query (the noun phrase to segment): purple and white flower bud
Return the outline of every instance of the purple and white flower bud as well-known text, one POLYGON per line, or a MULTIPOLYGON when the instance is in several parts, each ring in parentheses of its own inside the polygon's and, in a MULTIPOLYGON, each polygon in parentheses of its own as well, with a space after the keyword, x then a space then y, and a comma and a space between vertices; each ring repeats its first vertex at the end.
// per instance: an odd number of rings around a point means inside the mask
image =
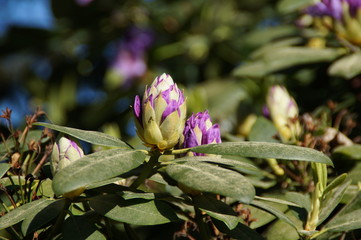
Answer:
POLYGON ((57 142, 59 143, 54 143, 53 149, 51 157, 51 169, 53 176, 60 170, 67 166, 73 162, 84 156, 83 150, 74 142, 64 137, 63 137, 57 142))
POLYGON ((146 146, 159 149, 161 151, 173 148, 178 142, 183 132, 186 115, 186 103, 182 92, 173 81, 170 75, 164 73, 156 78, 153 82, 150 87, 146 88, 142 101, 138 95, 135 98, 133 109, 136 120, 137 133, 146 146))
POLYGON ((267 106, 269 110, 270 116, 278 131, 281 137, 284 142, 295 141, 300 134, 301 130, 300 125, 298 118, 298 114, 299 112, 297 104, 293 98, 289 94, 285 87, 277 85, 270 87, 268 92, 266 100, 267 106))
MULTIPOLYGON (((183 134, 184 138, 183 147, 185 148, 189 148, 197 146, 206 144, 221 143, 220 129, 218 124, 212 124, 208 111, 203 112, 199 112, 196 114, 191 116, 186 122, 183 134)), ((192 153, 196 156, 202 156, 205 154, 197 153, 192 153)))

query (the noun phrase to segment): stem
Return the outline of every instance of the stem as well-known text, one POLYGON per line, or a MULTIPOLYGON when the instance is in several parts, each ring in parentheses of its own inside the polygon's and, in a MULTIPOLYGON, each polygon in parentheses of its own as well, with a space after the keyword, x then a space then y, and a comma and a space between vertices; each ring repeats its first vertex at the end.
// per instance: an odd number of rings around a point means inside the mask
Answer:
POLYGON ((151 156, 149 160, 146 164, 143 170, 139 176, 130 186, 130 188, 134 188, 135 189, 141 185, 150 175, 154 167, 158 162, 158 160, 161 154, 158 152, 155 153, 155 154, 151 156))
POLYGON ((211 239, 210 233, 208 228, 203 220, 202 212, 195 206, 194 205, 195 215, 195 219, 199 229, 201 237, 202 240, 207 240, 211 239))
POLYGON ((47 238, 48 240, 52 239, 54 235, 58 232, 61 227, 68 212, 68 210, 71 204, 71 200, 67 199, 65 199, 65 204, 62 211, 61 212, 58 217, 47 238))
POLYGON ((165 150, 164 155, 175 155, 184 154, 190 151, 190 148, 185 148, 183 149, 172 150, 166 151, 165 150))
POLYGON ((24 194, 23 187, 21 183, 21 179, 19 174, 18 176, 18 178, 20 189, 21 197, 22 205, 25 204, 25 199, 24 194))

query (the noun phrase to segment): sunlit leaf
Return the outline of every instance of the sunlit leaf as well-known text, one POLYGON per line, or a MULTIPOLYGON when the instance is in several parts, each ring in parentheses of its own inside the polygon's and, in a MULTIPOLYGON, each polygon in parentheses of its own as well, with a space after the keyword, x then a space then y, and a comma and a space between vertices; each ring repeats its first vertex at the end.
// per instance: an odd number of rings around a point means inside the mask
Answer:
POLYGON ((54 202, 54 200, 42 199, 41 199, 26 204, 14 209, 0 218, 0 229, 3 229, 11 226, 25 219, 27 216, 35 214, 39 212, 43 209, 49 205, 54 202))
POLYGON ((286 215, 282 212, 268 204, 265 203, 265 202, 257 200, 253 200, 255 201, 252 201, 251 205, 258 207, 274 215, 281 220, 285 222, 297 230, 298 228, 296 224, 286 215))
POLYGON ((91 131, 83 130, 67 127, 57 125, 48 123, 36 122, 38 123, 34 123, 34 125, 43 126, 69 135, 84 141, 87 142, 97 145, 115 147, 124 148, 129 149, 129 146, 125 143, 119 139, 104 133, 95 131, 91 131))
POLYGON ((102 151, 87 155, 79 159, 58 172, 53 179, 53 188, 55 194, 60 195, 77 189, 81 187, 85 187, 91 184, 115 177, 131 170, 137 167, 143 163, 145 156, 141 151, 132 151, 121 149, 112 149, 110 150, 102 151))
POLYGON ((255 189, 244 176, 234 171, 222 168, 211 164, 193 161, 189 161, 181 164, 171 164, 167 166, 166 171, 169 176, 178 182, 183 184, 188 187, 197 190, 231 197, 248 204, 253 198, 255 194, 255 189))
POLYGON ((334 217, 328 224, 326 224, 324 228, 332 232, 340 232, 352 230, 357 229, 361 229, 361 209, 358 209, 343 215, 334 217))
POLYGON ((197 147, 191 148, 191 151, 202 153, 224 155, 236 155, 245 157, 266 158, 273 158, 287 160, 294 160, 314 162, 325 163, 323 164, 333 165, 332 161, 328 157, 322 153, 316 150, 308 148, 278 143, 262 142, 226 142, 226 143, 203 145, 197 147))
POLYGON ((349 79, 354 77, 361 73, 360 63, 361 61, 361 52, 357 52, 350 55, 345 56, 339 59, 332 64, 329 68, 329 74, 335 76, 340 76, 349 79))

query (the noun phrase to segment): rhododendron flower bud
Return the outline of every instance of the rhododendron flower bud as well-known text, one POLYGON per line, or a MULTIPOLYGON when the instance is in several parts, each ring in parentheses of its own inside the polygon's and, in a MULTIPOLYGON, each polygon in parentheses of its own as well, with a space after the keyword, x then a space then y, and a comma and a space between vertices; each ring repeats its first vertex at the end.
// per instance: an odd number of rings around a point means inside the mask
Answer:
MULTIPOLYGON (((69 165, 73 162, 83 157, 84 155, 83 150, 74 142, 64 137, 63 137, 57 142, 59 143, 54 143, 53 149, 51 157, 51 169, 53 176, 59 171, 69 165)), ((71 199, 72 199, 82 194, 85 188, 83 187, 70 192, 64 194, 64 197, 71 199)))
POLYGON ((269 110, 270 116, 276 127, 281 137, 284 142, 294 141, 299 135, 301 130, 298 118, 298 114, 299 112, 298 107, 295 101, 289 94, 285 87, 276 85, 269 89, 266 101, 269 110))
POLYGON ((133 109, 136 120, 137 133, 146 146, 159 149, 161 151, 173 148, 178 142, 183 132, 186 114, 186 106, 184 97, 182 92, 173 81, 170 75, 164 73, 156 78, 153 82, 150 87, 146 88, 142 101, 138 95, 135 98, 133 109))
POLYGON ((57 172, 73 162, 74 161, 84 156, 83 150, 74 142, 64 137, 63 137, 57 142, 59 143, 54 143, 51 159, 52 164, 51 165, 52 174, 55 175, 57 172))
MULTIPOLYGON (((201 145, 207 144, 220 143, 221 141, 220 133, 220 129, 218 124, 212 124, 208 111, 203 112, 199 112, 196 114, 191 116, 186 122, 183 135, 184 135, 184 140, 183 145, 185 148, 189 148, 201 145)), ((205 155, 200 153, 193 153, 194 155, 199 156, 205 155)))

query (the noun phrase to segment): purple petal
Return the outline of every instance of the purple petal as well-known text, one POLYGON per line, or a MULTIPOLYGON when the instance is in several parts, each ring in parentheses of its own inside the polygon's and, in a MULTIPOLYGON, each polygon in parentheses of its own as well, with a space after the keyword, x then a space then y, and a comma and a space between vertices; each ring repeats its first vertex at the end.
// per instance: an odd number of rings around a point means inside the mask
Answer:
POLYGON ((195 147, 200 145, 197 140, 197 138, 193 130, 194 129, 189 129, 189 131, 185 132, 184 138, 185 137, 184 147, 187 148, 195 147))
POLYGON ((135 116, 139 122, 141 124, 142 124, 141 113, 142 109, 140 97, 137 95, 136 95, 133 107, 133 111, 135 116))
POLYGON ((212 126, 202 138, 202 144, 210 144, 214 142, 219 143, 221 142, 220 131, 219 126, 220 125, 216 124, 212 126))

